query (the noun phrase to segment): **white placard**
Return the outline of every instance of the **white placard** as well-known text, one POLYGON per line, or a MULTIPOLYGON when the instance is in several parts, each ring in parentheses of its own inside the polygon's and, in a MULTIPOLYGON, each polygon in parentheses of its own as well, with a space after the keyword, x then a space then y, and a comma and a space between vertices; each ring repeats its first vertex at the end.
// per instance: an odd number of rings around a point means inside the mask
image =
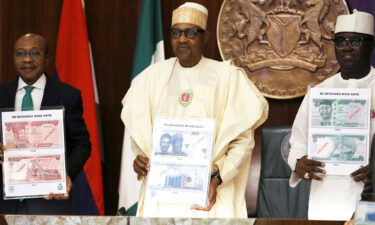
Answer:
POLYGON ((370 115, 371 89, 356 89, 324 88, 310 88, 309 111, 308 153, 308 158, 326 163, 324 169, 327 175, 349 175, 360 167, 368 164, 369 159, 370 137, 369 139, 370 129, 370 115))
POLYGON ((59 194, 66 193, 66 178, 64 128, 64 113, 63 109, 56 109, 54 110, 26 111, 21 111, 1 112, 2 138, 3 144, 7 147, 4 152, 3 173, 4 199, 40 198, 52 193, 59 194))
POLYGON ((206 206, 208 190, 210 179, 211 161, 215 127, 215 119, 186 119, 182 120, 172 119, 165 119, 157 118, 154 124, 153 135, 153 144, 151 160, 150 172, 148 176, 148 183, 146 197, 146 201, 155 202, 170 202, 206 206))

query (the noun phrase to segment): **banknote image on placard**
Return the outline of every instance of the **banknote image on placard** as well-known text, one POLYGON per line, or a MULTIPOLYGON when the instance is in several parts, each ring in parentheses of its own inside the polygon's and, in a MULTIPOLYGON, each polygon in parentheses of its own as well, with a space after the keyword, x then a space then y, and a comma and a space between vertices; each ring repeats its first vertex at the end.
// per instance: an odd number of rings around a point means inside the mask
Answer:
POLYGON ((336 162, 345 163, 345 162, 356 163, 354 162, 363 163, 367 158, 367 149, 366 151, 367 144, 367 140, 365 135, 352 135, 316 134, 312 134, 312 146, 311 159, 324 162, 336 162))
POLYGON ((174 202, 188 203, 192 201, 197 204, 204 205, 206 200, 206 192, 208 184, 207 179, 209 175, 208 167, 204 165, 180 165, 176 164, 154 163, 151 168, 149 176, 150 186, 149 184, 148 196, 151 201, 174 202), (165 197, 169 196, 169 198, 165 197))
POLYGON ((315 128, 320 128, 318 127, 327 128, 331 127, 334 128, 361 128, 366 129, 368 126, 367 114, 368 110, 367 107, 368 105, 366 100, 354 99, 313 99, 313 103, 311 106, 311 126, 315 128))
POLYGON ((5 125, 5 129, 3 129, 4 135, 4 143, 7 149, 12 149, 35 148, 58 148, 63 147, 62 143, 61 130, 61 121, 57 120, 49 120, 47 121, 28 121, 6 122, 5 125))
POLYGON ((375 202, 361 201, 359 201, 356 208, 355 215, 355 224, 358 225, 366 225, 375 224, 375 202))
POLYGON ((166 132, 160 135, 160 144, 155 146, 155 156, 161 156, 159 157, 170 156, 176 156, 197 157, 203 159, 208 159, 209 155, 209 152, 207 148, 209 140, 210 134, 206 132, 202 132, 180 131, 179 132, 174 131, 166 132))
POLYGON ((62 181, 63 169, 63 164, 61 155, 55 154, 57 155, 47 155, 25 156, 14 156, 8 158, 9 185, 24 183, 39 182, 55 182, 62 181))
POLYGON ((150 189, 161 189, 165 190, 169 189, 174 190, 178 189, 185 190, 203 190, 204 186, 204 182, 206 173, 206 167, 198 165, 199 166, 186 165, 164 164, 154 164, 152 168, 152 172, 150 178, 151 182, 150 189))

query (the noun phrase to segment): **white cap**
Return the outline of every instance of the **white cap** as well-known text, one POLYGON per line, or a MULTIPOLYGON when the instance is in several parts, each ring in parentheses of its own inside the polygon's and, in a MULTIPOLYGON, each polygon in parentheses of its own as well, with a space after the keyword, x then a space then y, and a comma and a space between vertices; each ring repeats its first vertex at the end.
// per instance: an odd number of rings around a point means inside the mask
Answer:
POLYGON ((196 9, 203 12, 204 14, 208 16, 208 12, 207 8, 200 4, 192 2, 187 2, 185 3, 178 7, 178 8, 187 7, 196 9))
POLYGON ((186 2, 173 11, 172 18, 172 26, 178 23, 187 23, 196 25, 205 30, 206 30, 207 22, 208 12, 207 8, 200 4, 191 2, 186 2))
POLYGON ((373 36, 374 36, 374 19, 373 15, 365 12, 355 10, 354 9, 353 14, 345 15, 341 15, 337 17, 337 20, 335 30, 335 35, 336 33, 345 32, 352 32, 366 34, 373 36))

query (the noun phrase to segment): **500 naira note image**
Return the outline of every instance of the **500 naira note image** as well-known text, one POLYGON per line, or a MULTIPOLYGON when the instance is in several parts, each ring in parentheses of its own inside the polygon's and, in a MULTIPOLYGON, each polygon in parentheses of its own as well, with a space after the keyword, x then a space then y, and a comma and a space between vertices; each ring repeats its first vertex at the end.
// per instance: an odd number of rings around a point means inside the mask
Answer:
POLYGON ((322 134, 312 134, 312 143, 311 148, 309 152, 309 158, 315 160, 326 162, 364 162, 367 157, 367 153, 366 148, 367 144, 366 135, 344 135, 322 134))
POLYGON ((365 129, 368 125, 369 116, 368 109, 368 105, 366 100, 357 100, 343 99, 339 100, 335 99, 313 99, 313 103, 311 107, 311 126, 314 127, 342 128, 361 128, 365 129))

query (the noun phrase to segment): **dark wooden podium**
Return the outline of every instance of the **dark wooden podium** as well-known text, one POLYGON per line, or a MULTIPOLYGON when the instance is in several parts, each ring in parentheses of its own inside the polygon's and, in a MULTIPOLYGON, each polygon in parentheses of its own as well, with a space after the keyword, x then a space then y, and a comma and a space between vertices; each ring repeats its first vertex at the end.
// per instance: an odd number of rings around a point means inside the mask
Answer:
POLYGON ((0 215, 0 225, 7 225, 7 224, 6 220, 5 220, 3 215, 0 215))

